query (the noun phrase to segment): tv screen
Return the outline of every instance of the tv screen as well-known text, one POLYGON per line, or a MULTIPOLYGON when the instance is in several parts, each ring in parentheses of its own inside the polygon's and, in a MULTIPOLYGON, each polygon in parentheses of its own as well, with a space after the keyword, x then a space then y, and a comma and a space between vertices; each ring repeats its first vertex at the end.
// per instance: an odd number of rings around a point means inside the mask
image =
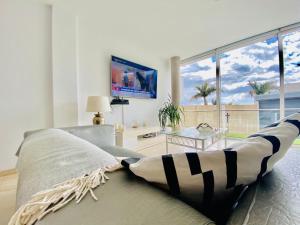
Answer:
POLYGON ((111 68, 111 88, 112 96, 130 97, 145 98, 157 98, 157 70, 141 65, 132 62, 113 56, 112 55, 111 68))

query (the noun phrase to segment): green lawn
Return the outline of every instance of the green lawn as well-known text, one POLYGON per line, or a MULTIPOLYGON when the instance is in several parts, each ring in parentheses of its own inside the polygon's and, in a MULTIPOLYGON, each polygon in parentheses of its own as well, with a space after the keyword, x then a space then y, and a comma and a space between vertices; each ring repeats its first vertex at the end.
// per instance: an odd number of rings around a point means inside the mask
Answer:
MULTIPOLYGON (((228 133, 227 136, 229 138, 236 138, 241 139, 246 138, 250 135, 239 133, 228 133)), ((300 139, 296 139, 293 144, 296 145, 300 145, 300 139)))
POLYGON ((300 145, 300 139, 296 139, 293 144, 296 145, 300 145))
POLYGON ((229 138, 246 138, 249 136, 247 134, 237 133, 228 133, 227 136, 229 138))

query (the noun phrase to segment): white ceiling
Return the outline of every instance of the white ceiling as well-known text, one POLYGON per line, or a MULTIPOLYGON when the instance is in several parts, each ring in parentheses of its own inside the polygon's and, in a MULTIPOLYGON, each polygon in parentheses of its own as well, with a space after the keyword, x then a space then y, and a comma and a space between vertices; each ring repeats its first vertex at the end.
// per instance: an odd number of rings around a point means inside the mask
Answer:
POLYGON ((300 0, 294 0, 74 0, 73 0, 51 0, 51 4, 60 4, 74 12, 96 29, 101 29, 105 35, 117 35, 122 39, 135 44, 143 49, 151 50, 160 57, 169 57, 174 55, 178 55, 182 58, 190 57, 197 54, 264 32, 294 23, 300 22, 300 0))

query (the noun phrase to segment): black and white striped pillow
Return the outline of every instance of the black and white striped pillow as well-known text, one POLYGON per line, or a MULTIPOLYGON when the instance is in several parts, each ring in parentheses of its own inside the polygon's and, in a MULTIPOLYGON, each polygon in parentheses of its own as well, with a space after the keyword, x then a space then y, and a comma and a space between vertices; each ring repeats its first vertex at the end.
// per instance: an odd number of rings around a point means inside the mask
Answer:
POLYGON ((293 142, 300 135, 300 113, 296 113, 278 123, 269 126, 263 129, 258 133, 250 136, 246 139, 226 149, 217 151, 197 152, 190 152, 164 155, 155 157, 137 158, 130 158, 122 161, 122 165, 127 168, 137 176, 144 178, 147 181, 156 184, 201 210, 208 212, 208 209, 215 209, 225 202, 232 198, 237 188, 246 186, 260 179, 266 174, 271 171, 275 163, 283 157, 293 142))

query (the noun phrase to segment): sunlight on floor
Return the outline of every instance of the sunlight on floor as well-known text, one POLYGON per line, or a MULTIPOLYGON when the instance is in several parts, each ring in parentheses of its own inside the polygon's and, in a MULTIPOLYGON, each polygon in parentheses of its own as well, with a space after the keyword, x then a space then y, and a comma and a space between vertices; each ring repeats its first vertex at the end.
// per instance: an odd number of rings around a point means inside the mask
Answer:
POLYGON ((11 174, 13 175, 9 175, 1 177, 0 178, 0 224, 2 225, 8 224, 10 218, 14 212, 15 210, 16 193, 17 179, 17 174, 11 174))

